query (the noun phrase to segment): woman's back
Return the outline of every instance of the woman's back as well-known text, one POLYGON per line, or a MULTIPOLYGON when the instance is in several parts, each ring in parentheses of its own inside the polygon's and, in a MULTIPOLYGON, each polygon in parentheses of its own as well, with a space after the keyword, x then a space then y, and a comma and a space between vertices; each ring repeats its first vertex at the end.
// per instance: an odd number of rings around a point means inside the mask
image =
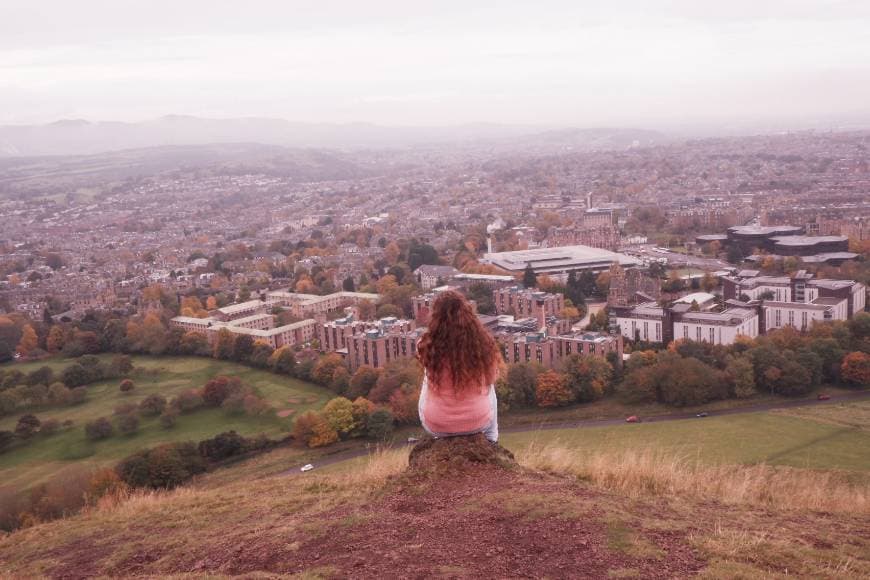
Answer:
POLYGON ((482 325, 470 305, 461 294, 454 291, 444 291, 434 301, 427 330, 418 346, 418 357, 425 371, 419 406, 420 417, 424 428, 434 436, 444 436, 484 432, 490 440, 497 441, 497 404, 493 385, 502 361, 500 352, 493 338, 482 325))

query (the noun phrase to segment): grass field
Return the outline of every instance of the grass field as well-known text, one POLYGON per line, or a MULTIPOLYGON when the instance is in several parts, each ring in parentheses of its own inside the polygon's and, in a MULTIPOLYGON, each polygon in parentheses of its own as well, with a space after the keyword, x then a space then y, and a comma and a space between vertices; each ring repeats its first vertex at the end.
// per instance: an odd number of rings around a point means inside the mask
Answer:
POLYGON ((535 444, 541 445, 556 444, 576 449, 580 452, 598 452, 653 449, 692 458, 707 464, 757 464, 784 465, 801 468, 870 471, 870 433, 867 422, 870 411, 870 402, 865 401, 819 407, 804 407, 787 410, 654 423, 558 430, 545 430, 503 435, 502 442, 509 448, 516 450, 535 444))
MULTIPOLYGON (((111 464, 137 450, 168 441, 197 441, 231 429, 245 435, 266 434, 270 436, 279 436, 289 431, 293 418, 303 411, 322 407, 331 396, 325 389, 291 378, 223 361, 191 357, 138 357, 133 357, 135 390, 129 394, 120 393, 117 379, 88 385, 88 399, 84 404, 72 407, 57 407, 38 410, 35 414, 41 419, 74 420, 74 426, 49 437, 37 437, 29 444, 0 455, 0 485, 21 489, 42 481, 63 470, 111 464), (150 394, 157 393, 169 398, 189 388, 201 386, 212 377, 220 374, 238 377, 253 387, 272 404, 276 411, 294 411, 290 416, 280 417, 275 414, 266 417, 230 416, 219 409, 208 409, 180 416, 175 428, 168 430, 162 428, 156 418, 142 420, 138 433, 131 436, 115 435, 109 439, 97 442, 88 441, 84 434, 84 423, 102 416, 111 416, 115 407, 123 403, 137 403, 150 394)), ((24 373, 47 364, 58 371, 73 362, 69 360, 54 359, 44 362, 21 364, 15 366, 24 373)), ((17 419, 17 415, 0 419, 0 429, 13 430, 17 419)))

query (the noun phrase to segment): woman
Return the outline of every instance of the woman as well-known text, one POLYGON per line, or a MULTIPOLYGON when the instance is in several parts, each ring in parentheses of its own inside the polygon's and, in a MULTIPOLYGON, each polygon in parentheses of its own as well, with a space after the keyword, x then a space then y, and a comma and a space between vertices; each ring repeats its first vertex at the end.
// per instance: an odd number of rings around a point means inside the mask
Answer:
POLYGON ((422 425, 427 432, 435 437, 443 437, 483 433, 488 440, 494 443, 498 441, 497 401, 493 384, 498 374, 502 359, 496 342, 483 326, 464 297, 455 291, 444 291, 434 301, 427 331, 419 343, 417 356, 424 369, 424 375, 418 409, 422 425))

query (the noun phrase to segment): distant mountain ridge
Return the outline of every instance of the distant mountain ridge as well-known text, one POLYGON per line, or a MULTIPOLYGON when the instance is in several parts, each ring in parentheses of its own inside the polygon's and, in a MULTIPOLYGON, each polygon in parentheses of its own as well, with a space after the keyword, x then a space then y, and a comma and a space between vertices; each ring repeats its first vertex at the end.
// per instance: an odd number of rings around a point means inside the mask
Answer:
POLYGON ((157 119, 136 123, 114 122, 93 122, 81 119, 66 119, 43 125, 0 125, 0 157, 59 155, 80 155, 149 147, 234 143, 254 143, 292 147, 345 149, 375 149, 457 143, 489 142, 509 147, 518 139, 529 139, 536 143, 554 141, 554 145, 578 148, 622 148, 638 141, 643 145, 661 141, 665 136, 654 131, 625 128, 615 129, 572 129, 549 131, 539 127, 482 123, 442 127, 389 127, 366 123, 335 124, 294 122, 281 119, 251 117, 230 119, 212 119, 182 115, 169 115, 157 119))

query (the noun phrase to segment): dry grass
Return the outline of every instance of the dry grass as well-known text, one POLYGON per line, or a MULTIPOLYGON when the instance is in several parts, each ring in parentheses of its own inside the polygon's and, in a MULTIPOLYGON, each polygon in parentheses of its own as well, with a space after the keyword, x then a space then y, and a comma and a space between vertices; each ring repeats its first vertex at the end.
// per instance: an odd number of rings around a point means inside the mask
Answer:
POLYGON ((866 485, 850 483, 844 474, 831 471, 822 472, 764 465, 746 466, 731 465, 719 466, 705 466, 690 457, 668 454, 648 449, 644 450, 586 454, 557 444, 547 445, 531 444, 518 454, 518 460, 526 467, 554 473, 569 473, 604 488, 616 490, 633 497, 642 495, 685 496, 718 501, 729 504, 761 505, 783 509, 812 510, 856 514, 870 514, 870 488, 866 485))

